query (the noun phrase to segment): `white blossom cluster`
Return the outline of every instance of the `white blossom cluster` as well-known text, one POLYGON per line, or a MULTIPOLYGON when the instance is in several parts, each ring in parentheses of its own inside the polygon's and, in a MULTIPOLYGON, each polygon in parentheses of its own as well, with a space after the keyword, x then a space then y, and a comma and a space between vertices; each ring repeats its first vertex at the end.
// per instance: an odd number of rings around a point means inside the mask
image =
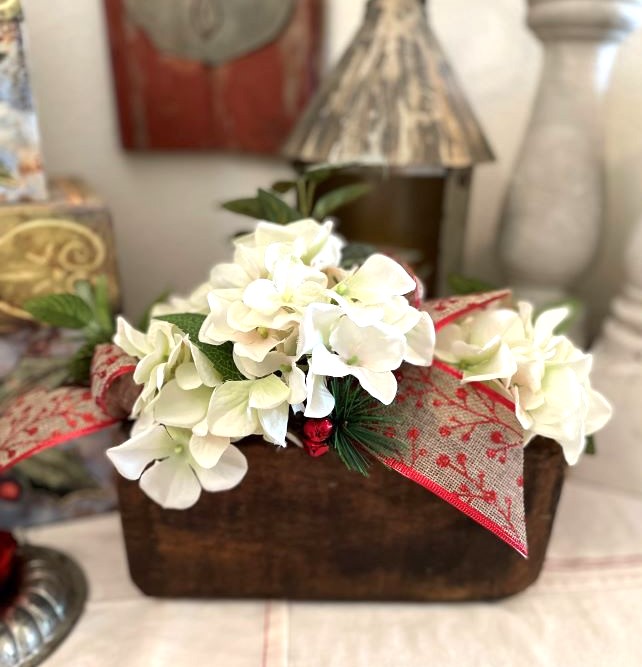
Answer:
POLYGON ((371 255, 360 267, 347 270, 340 268, 342 240, 332 233, 332 223, 306 219, 286 225, 259 222, 252 233, 236 239, 233 262, 214 266, 209 280, 186 299, 173 299, 154 310, 153 316, 189 312, 206 316, 199 333, 199 342, 216 346, 233 342, 233 363, 245 379, 226 381, 190 337, 173 324, 154 318, 147 332, 138 331, 119 317, 115 343, 139 361, 133 379, 144 387, 131 416, 137 419, 131 440, 107 452, 124 477, 140 480, 141 489, 166 508, 186 508, 196 502, 203 488, 211 492, 231 488, 241 480, 248 468, 244 455, 232 443, 253 433, 284 447, 290 413, 302 412, 307 417, 326 417, 334 409, 334 399, 327 386, 327 378, 353 376, 370 395, 387 405, 393 402, 398 386, 393 372, 404 362, 425 366, 431 365, 435 339, 434 326, 428 314, 411 306, 405 295, 415 290, 415 281, 395 260, 383 255, 371 255))
POLYGON ((565 336, 553 333, 569 314, 568 308, 557 308, 545 311, 533 321, 533 307, 528 302, 518 302, 517 311, 507 308, 490 308, 472 313, 457 322, 446 325, 437 334, 435 357, 462 369, 464 382, 482 381, 491 382, 515 403, 517 417, 525 432, 525 444, 537 434, 553 439, 561 443, 568 464, 575 464, 585 447, 586 438, 604 426, 611 416, 611 407, 605 398, 591 387, 589 377, 592 364, 592 356, 581 351, 565 336))

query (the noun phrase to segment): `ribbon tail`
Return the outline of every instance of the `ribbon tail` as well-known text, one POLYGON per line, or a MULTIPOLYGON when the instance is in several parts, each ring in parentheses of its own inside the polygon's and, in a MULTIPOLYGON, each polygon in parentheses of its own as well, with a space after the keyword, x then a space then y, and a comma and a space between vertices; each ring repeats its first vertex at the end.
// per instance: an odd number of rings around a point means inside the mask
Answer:
POLYGON ((0 472, 41 451, 107 428, 121 421, 121 417, 109 413, 106 398, 109 387, 119 378, 135 370, 135 361, 116 346, 111 344, 97 346, 92 363, 92 389, 80 387, 61 387, 51 391, 36 389, 21 396, 10 404, 0 419, 0 472))
POLYGON ((389 409, 397 420, 396 439, 400 443, 394 455, 379 457, 382 463, 432 492, 496 535, 524 556, 528 555, 523 492, 523 460, 522 429, 507 401, 487 386, 477 383, 461 385, 456 374, 452 374, 448 368, 438 362, 430 368, 403 366, 398 373, 399 389, 396 401, 389 409))

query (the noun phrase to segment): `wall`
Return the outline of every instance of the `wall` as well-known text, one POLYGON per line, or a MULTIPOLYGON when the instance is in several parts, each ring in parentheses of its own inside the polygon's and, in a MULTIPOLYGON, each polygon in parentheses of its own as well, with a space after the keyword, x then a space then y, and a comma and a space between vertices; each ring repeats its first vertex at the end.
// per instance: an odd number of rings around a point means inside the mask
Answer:
MULTIPOLYGON (((209 265, 226 257, 226 238, 241 226, 243 221, 217 209, 218 201, 244 194, 289 171, 280 161, 214 154, 127 154, 119 145, 101 0, 22 0, 28 20, 34 83, 40 115, 47 168, 53 173, 81 174, 108 200, 114 215, 128 313, 139 313, 149 300, 168 286, 183 291, 206 277, 209 265)), ((498 162, 479 167, 474 188, 466 251, 467 273, 498 280, 493 253, 496 224, 505 188, 532 101, 541 55, 538 43, 524 26, 525 4, 511 0, 432 0, 431 7, 436 31, 464 85, 495 150, 498 162)), ((619 281, 619 255, 630 220, 642 213, 639 190, 642 167, 642 146, 640 66, 642 59, 642 34, 638 33, 623 47, 614 75, 607 111, 608 233, 592 276, 583 289, 593 296, 597 315, 603 311, 607 298, 619 281)), ((361 20, 365 0, 328 0, 326 63, 335 62, 361 20)))

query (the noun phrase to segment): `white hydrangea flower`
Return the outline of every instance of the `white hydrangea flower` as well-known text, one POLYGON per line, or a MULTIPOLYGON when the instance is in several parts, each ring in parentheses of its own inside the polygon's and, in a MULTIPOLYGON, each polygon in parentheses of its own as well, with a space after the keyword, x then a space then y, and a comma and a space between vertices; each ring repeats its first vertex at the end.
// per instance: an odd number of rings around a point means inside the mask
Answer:
POLYGON ((170 296, 166 302, 161 302, 153 305, 150 311, 150 317, 153 318, 169 314, 184 313, 190 313, 207 314, 208 310, 208 304, 207 295, 212 289, 211 283, 205 282, 200 285, 186 297, 174 295, 170 296))
POLYGON ((556 308, 543 312, 533 322, 533 306, 520 301, 516 311, 506 308, 487 309, 465 316, 461 321, 447 325, 438 332, 435 353, 443 361, 456 365, 463 371, 463 382, 482 381, 493 381, 498 389, 513 399, 517 417, 525 431, 525 444, 537 434, 551 438, 561 443, 568 464, 576 463, 584 448, 586 438, 604 426, 611 416, 611 407, 604 397, 591 387, 589 377, 593 357, 577 349, 567 337, 555 334, 555 330, 569 316, 568 308, 556 308))
MULTIPOLYGON (((317 304, 309 307, 302 323, 298 354, 310 354, 308 378, 307 377, 308 401, 305 412, 306 416, 322 417, 328 415, 334 406, 322 377, 355 377, 364 389, 383 404, 390 404, 396 395, 397 383, 394 372, 408 356, 415 359, 423 366, 431 363, 434 340, 434 329, 428 314, 415 311, 418 315, 409 320, 407 325, 397 328, 382 321, 369 325, 361 326, 346 313, 343 306, 317 304), (412 327, 407 333, 408 326, 412 327)), ((386 311, 382 307, 381 317, 386 311)))
POLYGON ((208 435, 201 437, 195 435, 188 429, 168 428, 157 423, 143 429, 139 428, 126 443, 106 450, 108 456, 120 474, 131 480, 140 479, 140 488, 152 499, 166 509, 185 509, 195 504, 200 497, 201 489, 212 492, 228 490, 236 486, 247 473, 247 460, 238 448, 230 444, 230 438, 208 435))
POLYGON ((182 378, 182 382, 213 387, 221 383, 221 377, 203 353, 175 325, 159 320, 152 320, 147 333, 139 332, 120 316, 117 320, 117 331, 113 342, 130 355, 139 359, 133 377, 135 383, 143 385, 143 389, 132 410, 132 417, 137 417, 145 407, 151 405, 156 400, 163 386, 178 374, 182 378))
POLYGON ((510 344, 522 343, 528 348, 523 321, 518 313, 509 308, 490 308, 467 315, 461 321, 448 324, 437 332, 435 354, 445 362, 457 365, 462 370, 464 382, 481 381, 510 378, 517 372, 517 364, 510 344))
POLYGON ((265 249, 274 244, 284 245, 284 252, 293 257, 299 258, 304 264, 320 269, 339 265, 341 258, 341 250, 344 244, 343 240, 333 234, 333 222, 329 220, 321 224, 312 219, 306 219, 283 225, 266 222, 259 222, 253 233, 240 237, 234 241, 237 246, 258 249, 265 249))
POLYGON ((586 437, 600 430, 612 417, 612 409, 605 397, 591 387, 589 377, 592 364, 592 356, 581 352, 569 339, 563 336, 555 336, 546 342, 547 357, 539 377, 534 377, 531 364, 528 383, 521 384, 519 371, 508 385, 516 406, 516 414, 525 431, 525 443, 537 434, 554 439, 562 446, 566 460, 571 466, 577 462, 585 447, 586 437))
POLYGON ((221 436, 240 438, 253 434, 261 434, 269 442, 285 446, 290 400, 294 400, 292 396, 292 390, 276 375, 272 374, 259 379, 239 381, 228 381, 215 390, 210 403, 207 417, 210 433, 221 436))

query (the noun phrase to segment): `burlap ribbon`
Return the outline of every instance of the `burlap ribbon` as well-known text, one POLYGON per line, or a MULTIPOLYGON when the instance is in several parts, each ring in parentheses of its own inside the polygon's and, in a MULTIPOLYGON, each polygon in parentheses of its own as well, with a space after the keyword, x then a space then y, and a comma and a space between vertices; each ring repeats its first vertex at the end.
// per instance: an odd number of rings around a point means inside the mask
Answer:
POLYGON ((91 378, 91 388, 77 387, 63 387, 53 390, 36 389, 16 399, 7 409, 0 420, 0 472, 40 451, 106 428, 122 420, 127 414, 118 400, 108 400, 109 391, 118 381, 135 372, 136 360, 126 355, 115 345, 107 344, 97 346, 92 363, 91 378))
MULTIPOLYGON (((514 406, 509 399, 483 384, 473 383, 462 385, 460 372, 438 360, 429 368, 404 365, 397 373, 399 388, 395 403, 389 408, 399 420, 394 434, 401 445, 393 456, 380 458, 383 463, 434 493, 495 534, 525 556, 527 552, 523 494, 523 431, 514 414, 514 406)), ((98 347, 92 366, 92 389, 66 387, 51 391, 34 391, 16 400, 0 420, 0 470, 7 468, 22 459, 44 449, 109 426, 124 418, 133 401, 133 397, 123 397, 124 389, 116 384, 122 379, 129 381, 137 362, 112 344, 98 347)), ((424 304, 438 329, 468 313, 509 298, 511 292, 501 291, 439 300, 424 304)))
MULTIPOLYGON (((380 459, 385 464, 436 494, 505 541, 523 555, 527 556, 527 546, 523 494, 523 430, 515 416, 513 402, 481 382, 461 385, 461 372, 439 361, 428 368, 405 365, 398 371, 399 390, 395 402, 390 408, 400 423, 394 435, 404 444, 394 456, 380 459)), ((437 330, 468 313, 510 298, 509 290, 440 300, 426 304, 437 330)))

